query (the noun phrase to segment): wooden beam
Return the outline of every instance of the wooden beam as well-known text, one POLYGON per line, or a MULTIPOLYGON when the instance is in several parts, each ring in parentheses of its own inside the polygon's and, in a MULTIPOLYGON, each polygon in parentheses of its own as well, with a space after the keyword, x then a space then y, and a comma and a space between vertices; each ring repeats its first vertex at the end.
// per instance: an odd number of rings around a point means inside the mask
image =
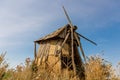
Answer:
POLYGON ((88 41, 97 46, 97 44, 93 41, 89 39, 78 33, 77 33, 79 36, 88 41))
POLYGON ((70 32, 68 32, 66 36, 64 41, 63 42, 61 46, 61 50, 62 49, 68 38, 70 34, 70 32))
POLYGON ((76 39, 81 51, 85 62, 86 64, 86 58, 81 44, 80 40, 79 40, 77 35, 74 31, 74 35, 76 39))
POLYGON ((80 43, 80 49, 84 58, 86 64, 86 57, 83 50, 81 42, 80 43))
POLYGON ((62 59, 62 63, 67 67, 67 65, 62 59))
POLYGON ((60 53, 62 49, 68 38, 70 34, 70 32, 68 32, 61 46, 61 47, 57 53, 58 55, 60 53))
POLYGON ((58 57, 58 60, 47 69, 49 73, 50 72, 51 72, 56 64, 58 63, 60 59, 58 57))
POLYGON ((62 71, 62 59, 61 61, 62 57, 62 53, 60 53, 58 59, 59 57, 60 63, 59 67, 60 65, 60 74, 62 71))
POLYGON ((74 60, 74 43, 73 30, 73 26, 69 16, 68 16, 67 12, 64 7, 63 5, 63 9, 67 19, 71 28, 70 27, 71 33, 71 46, 72 52, 71 56, 72 58, 72 62, 74 73, 75 76, 76 74, 76 66, 74 60))
POLYGON ((74 44, 73 31, 73 27, 71 25, 71 43, 72 55, 71 53, 72 58, 72 62, 74 73, 75 76, 76 74, 76 66, 74 60, 74 44))

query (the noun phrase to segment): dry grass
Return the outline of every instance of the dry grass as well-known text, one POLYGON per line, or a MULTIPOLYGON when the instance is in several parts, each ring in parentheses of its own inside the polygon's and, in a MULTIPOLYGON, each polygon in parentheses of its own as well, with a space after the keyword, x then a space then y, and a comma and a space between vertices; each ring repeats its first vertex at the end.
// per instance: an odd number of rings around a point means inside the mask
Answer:
POLYGON ((0 57, 0 80, 31 80, 31 76, 32 72, 31 67, 31 63, 29 58, 26 59, 25 63, 26 65, 25 66, 21 65, 16 65, 18 66, 14 69, 7 69, 8 65, 4 59, 5 54, 1 54, 0 57))
POLYGON ((85 66, 86 70, 85 68, 86 72, 85 70, 86 74, 85 72, 86 76, 86 80, 120 80, 119 76, 116 75, 116 71, 113 69, 112 64, 111 64, 107 61, 106 61, 99 56, 93 56, 95 57, 92 56, 90 57, 89 57, 86 65, 85 66))
MULTIPOLYGON (((50 73, 46 70, 40 69, 41 68, 37 69, 36 67, 30 60, 28 57, 25 61, 25 65, 19 65, 14 69, 8 69, 8 65, 4 58, 5 54, 1 54, 0 57, 0 80, 74 80, 67 75, 57 74, 50 73)), ((86 80, 120 80, 120 62, 117 66, 116 70, 112 68, 114 67, 108 62, 103 59, 101 58, 103 57, 97 56, 92 56, 90 57, 89 57, 86 64, 84 65, 85 67, 86 80)))

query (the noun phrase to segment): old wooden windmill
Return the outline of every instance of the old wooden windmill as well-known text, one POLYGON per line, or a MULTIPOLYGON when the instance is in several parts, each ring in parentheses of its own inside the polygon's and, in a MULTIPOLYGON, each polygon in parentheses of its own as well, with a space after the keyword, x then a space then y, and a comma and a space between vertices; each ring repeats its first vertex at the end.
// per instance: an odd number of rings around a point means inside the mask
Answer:
POLYGON ((44 70, 45 69, 48 69, 48 71, 56 73, 60 73, 64 74, 65 72, 70 73, 68 72, 73 72, 74 74, 72 75, 76 76, 80 77, 79 78, 84 80, 85 78, 83 63, 83 62, 78 49, 80 48, 80 50, 85 61, 86 61, 86 59, 80 40, 80 38, 83 38, 88 41, 96 45, 96 43, 92 41, 87 38, 76 32, 77 27, 73 25, 64 7, 63 8, 63 9, 67 18, 67 19, 69 23, 70 24, 68 24, 63 27, 62 27, 59 29, 50 34, 35 41, 34 40, 35 46, 35 62, 37 65, 38 66, 42 66, 44 70), (40 46, 37 53, 36 52, 36 43, 40 45, 40 46))

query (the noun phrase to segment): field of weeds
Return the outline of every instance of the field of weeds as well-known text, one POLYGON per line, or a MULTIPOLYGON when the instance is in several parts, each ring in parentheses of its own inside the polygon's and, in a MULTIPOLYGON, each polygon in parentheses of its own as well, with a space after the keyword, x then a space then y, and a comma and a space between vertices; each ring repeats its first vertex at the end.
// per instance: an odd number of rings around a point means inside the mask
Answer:
MULTIPOLYGON (((24 66, 22 65, 16 65, 18 66, 14 69, 8 69, 8 65, 9 66, 5 59, 4 60, 5 54, 1 54, 0 57, 0 80, 73 80, 68 77, 69 76, 58 74, 55 76, 50 74, 46 71, 41 70, 37 70, 35 65, 34 65, 30 59, 31 58, 27 58, 25 61, 25 65, 24 66)), ((87 62, 88 63, 84 64, 85 68, 85 72, 86 80, 120 80, 120 64, 116 65, 116 69, 113 68, 112 64, 111 64, 107 61, 102 58, 103 57, 97 56, 92 56, 87 58, 87 62)))

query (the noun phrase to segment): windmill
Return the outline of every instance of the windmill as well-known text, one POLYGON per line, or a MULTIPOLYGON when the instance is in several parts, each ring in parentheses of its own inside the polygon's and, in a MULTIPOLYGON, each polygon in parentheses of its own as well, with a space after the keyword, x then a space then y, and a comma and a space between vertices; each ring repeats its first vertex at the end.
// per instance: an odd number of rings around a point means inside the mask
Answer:
POLYGON ((75 76, 76 74, 76 68, 74 64, 75 64, 74 59, 74 49, 73 45, 75 44, 73 44, 74 40, 73 42, 75 36, 75 40, 76 39, 78 44, 80 48, 80 50, 84 59, 85 63, 86 61, 86 57, 83 50, 81 43, 79 38, 82 38, 90 42, 95 45, 97 45, 95 42, 89 39, 78 33, 76 34, 73 29, 74 27, 71 21, 69 16, 68 15, 66 10, 64 6, 63 5, 63 9, 66 17, 68 21, 71 28, 71 42, 72 56, 72 61, 74 72, 75 76))
POLYGON ((65 26, 60 28, 52 33, 45 36, 39 39, 34 41, 35 45, 34 54, 35 58, 35 62, 39 68, 41 65, 43 68, 48 70, 48 72, 54 72, 56 74, 59 72, 63 74, 64 74, 65 71, 70 72, 72 71, 74 76, 76 76, 80 77, 80 79, 84 80, 85 78, 83 63, 82 59, 79 52, 78 47, 79 47, 85 62, 86 62, 86 58, 81 44, 80 39, 82 38, 90 42, 95 45, 97 45, 96 43, 80 34, 75 31, 77 28, 75 25, 74 27, 68 15, 66 10, 65 9, 63 5, 63 8, 65 15, 66 16, 69 23, 70 24, 65 25, 65 26), (40 46, 37 53, 36 52, 36 44, 39 44, 40 46))

